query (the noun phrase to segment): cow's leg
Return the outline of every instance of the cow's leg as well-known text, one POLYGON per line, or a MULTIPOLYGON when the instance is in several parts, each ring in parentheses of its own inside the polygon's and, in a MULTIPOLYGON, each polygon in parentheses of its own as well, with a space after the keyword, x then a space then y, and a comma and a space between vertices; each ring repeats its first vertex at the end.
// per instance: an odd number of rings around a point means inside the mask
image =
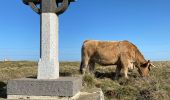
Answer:
POLYGON ((121 68, 121 67, 122 66, 118 65, 117 64, 116 71, 114 79, 117 80, 120 74, 121 68))
MULTIPOLYGON (((86 69, 89 69, 88 68, 88 66, 89 58, 87 57, 85 58, 81 61, 80 69, 80 73, 83 74, 85 74, 86 69)), ((87 70, 87 71, 88 71, 89 70, 87 70)))
POLYGON ((95 66, 95 62, 94 61, 90 61, 89 64, 88 68, 89 66, 89 72, 92 74, 94 71, 95 66))
POLYGON ((128 66, 129 68, 128 58, 126 54, 122 55, 121 56, 121 64, 123 69, 124 75, 125 78, 128 79, 128 66))
POLYGON ((132 61, 130 60, 128 60, 128 68, 130 72, 132 72, 134 68, 134 65, 132 61))
POLYGON ((128 78, 128 67, 124 67, 124 76, 127 80, 128 78))
POLYGON ((128 79, 128 63, 125 61, 121 63, 124 63, 122 64, 124 75, 125 78, 128 79))

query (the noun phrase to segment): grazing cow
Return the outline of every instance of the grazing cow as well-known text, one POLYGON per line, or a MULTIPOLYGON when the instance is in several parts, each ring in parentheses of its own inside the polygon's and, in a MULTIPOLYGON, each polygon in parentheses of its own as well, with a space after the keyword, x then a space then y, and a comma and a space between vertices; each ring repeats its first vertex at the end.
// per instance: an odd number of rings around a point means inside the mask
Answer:
POLYGON ((135 45, 128 41, 101 41, 91 40, 87 40, 85 41, 84 41, 81 52, 81 60, 80 71, 83 75, 85 73, 85 69, 88 69, 88 71, 92 72, 94 71, 95 63, 99 63, 98 64, 103 66, 112 65, 117 65, 115 79, 117 79, 119 75, 122 68, 124 69, 123 71, 126 79, 127 78, 128 78, 127 72, 128 74, 128 69, 133 69, 134 66, 138 68, 138 71, 141 76, 148 76, 151 66, 156 67, 148 60, 147 62, 144 57, 135 45))

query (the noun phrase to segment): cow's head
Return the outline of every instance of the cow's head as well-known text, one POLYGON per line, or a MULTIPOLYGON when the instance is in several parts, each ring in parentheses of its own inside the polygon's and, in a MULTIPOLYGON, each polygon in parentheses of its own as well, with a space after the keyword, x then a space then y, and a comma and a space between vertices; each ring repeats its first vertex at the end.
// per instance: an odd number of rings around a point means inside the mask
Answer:
POLYGON ((149 73, 151 69, 151 67, 155 67, 150 61, 149 59, 146 63, 140 65, 140 68, 139 66, 138 71, 140 75, 146 77, 144 76, 149 76, 149 73))

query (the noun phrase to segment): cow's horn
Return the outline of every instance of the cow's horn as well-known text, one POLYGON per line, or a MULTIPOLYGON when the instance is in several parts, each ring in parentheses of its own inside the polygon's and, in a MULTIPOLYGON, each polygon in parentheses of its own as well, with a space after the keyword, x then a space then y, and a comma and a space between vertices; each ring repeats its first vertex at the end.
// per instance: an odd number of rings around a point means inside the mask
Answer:
POLYGON ((154 64, 150 63, 150 64, 152 67, 156 67, 154 64))

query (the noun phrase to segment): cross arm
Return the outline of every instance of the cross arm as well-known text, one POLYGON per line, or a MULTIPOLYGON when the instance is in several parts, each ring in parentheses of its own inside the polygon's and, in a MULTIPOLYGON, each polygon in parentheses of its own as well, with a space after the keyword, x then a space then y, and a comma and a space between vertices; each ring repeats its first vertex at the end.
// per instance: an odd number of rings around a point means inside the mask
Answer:
POLYGON ((58 2, 63 1, 61 2, 61 6, 59 6, 59 7, 55 9, 55 13, 58 15, 62 14, 68 7, 69 5, 69 0, 58 0, 58 2))
POLYGON ((29 5, 32 9, 34 11, 39 14, 43 12, 52 12, 57 14, 58 15, 62 14, 68 7, 70 3, 70 2, 74 2, 77 0, 52 0, 50 1, 46 0, 48 1, 44 0, 22 0, 24 4, 29 5), (41 5, 40 8, 36 6, 38 5, 36 4, 40 4, 41 5), (59 6, 55 8, 55 5, 59 6), (60 6, 57 5, 60 4, 60 6), (55 3, 56 1, 56 5, 55 3))
POLYGON ((70 2, 74 2, 78 0, 56 0, 57 5, 59 3, 61 3, 61 7, 60 5, 57 9, 56 7, 55 13, 58 15, 62 14, 68 7, 70 3, 70 2))
POLYGON ((32 9, 34 11, 39 14, 40 14, 41 10, 40 12, 40 8, 37 7, 36 4, 40 3, 41 0, 23 0, 23 3, 30 6, 32 9))

